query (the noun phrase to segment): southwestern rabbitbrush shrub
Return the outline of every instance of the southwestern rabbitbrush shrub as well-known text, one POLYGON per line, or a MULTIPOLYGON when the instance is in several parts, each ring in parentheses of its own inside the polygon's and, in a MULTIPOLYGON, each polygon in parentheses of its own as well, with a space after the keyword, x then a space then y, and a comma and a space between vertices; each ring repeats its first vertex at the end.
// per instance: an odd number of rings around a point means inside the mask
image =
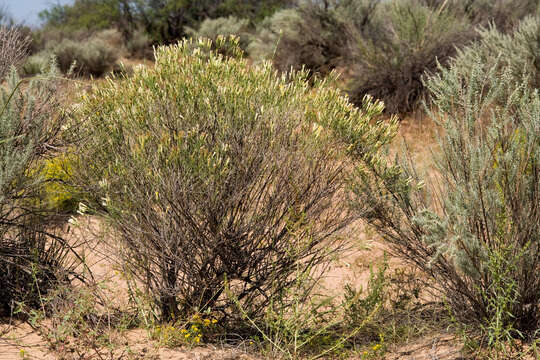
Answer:
POLYGON ((88 189, 99 202, 122 241, 126 264, 145 285, 161 312, 162 319, 185 315, 194 309, 210 308, 225 318, 232 316, 233 301, 225 296, 224 287, 228 284, 235 300, 255 319, 262 315, 273 297, 294 282, 290 274, 301 274, 327 262, 328 256, 343 247, 336 233, 352 219, 345 207, 332 207, 343 188, 346 164, 341 150, 325 127, 354 128, 363 136, 357 139, 367 153, 382 144, 396 128, 369 124, 373 114, 380 111, 380 104, 369 104, 364 112, 351 106, 338 90, 325 81, 308 84, 306 72, 279 76, 269 63, 251 68, 241 55, 235 39, 228 43, 230 58, 218 54, 227 41, 219 37, 217 43, 185 41, 175 45, 156 49, 156 66, 137 68, 131 77, 115 79, 95 86, 82 100, 79 116, 88 119, 80 167, 75 171, 83 184, 101 184, 88 189))

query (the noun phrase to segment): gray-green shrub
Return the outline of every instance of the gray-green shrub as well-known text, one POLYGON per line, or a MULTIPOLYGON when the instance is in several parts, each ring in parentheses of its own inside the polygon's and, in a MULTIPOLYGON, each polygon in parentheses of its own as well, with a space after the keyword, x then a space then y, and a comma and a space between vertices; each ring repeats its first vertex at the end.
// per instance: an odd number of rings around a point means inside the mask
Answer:
POLYGON ((305 68, 313 74, 319 73, 325 75, 348 59, 350 40, 348 26, 338 17, 335 9, 329 10, 317 5, 309 4, 293 9, 285 9, 277 12, 259 24, 255 38, 248 47, 248 54, 257 61, 271 60, 277 70, 284 72, 305 68))
POLYGON ((126 267, 147 287, 164 321, 207 307, 225 319, 238 318, 233 301, 223 293, 226 281, 235 299, 252 319, 258 319, 275 296, 294 282, 293 273, 302 274, 327 262, 328 255, 341 249, 341 240, 333 236, 352 218, 344 206, 336 209, 331 206, 343 190, 346 162, 340 147, 325 128, 330 122, 339 122, 339 127, 354 127, 362 137, 357 140, 368 152, 386 137, 388 130, 382 124, 370 125, 371 116, 380 105, 368 103, 364 112, 355 108, 327 81, 318 81, 310 88, 305 73, 292 73, 288 76, 279 76, 268 62, 259 66, 249 66, 247 60, 241 59, 238 45, 228 45, 229 50, 236 47, 236 52, 225 58, 211 49, 222 47, 223 37, 215 44, 205 39, 195 43, 189 39, 176 45, 157 49, 155 67, 137 67, 132 76, 97 85, 82 100, 79 116, 89 120, 81 136, 88 141, 81 146, 80 165, 75 172, 82 185, 95 185, 86 189, 96 200, 96 206, 109 220, 122 242, 126 267))
MULTIPOLYGON (((540 16, 525 18, 516 28, 514 32, 509 34, 501 33, 496 27, 481 28, 477 30, 481 38, 472 45, 458 51, 457 55, 451 62, 451 66, 465 76, 473 76, 472 72, 476 64, 484 63, 484 72, 496 65, 501 70, 497 71, 502 76, 503 72, 510 72, 512 85, 508 87, 508 91, 500 96, 510 96, 516 87, 524 82, 531 89, 540 88, 540 16)), ((505 101, 504 97, 501 101, 505 101)))
POLYGON ((48 72, 50 67, 53 56, 50 52, 44 51, 39 52, 39 53, 29 56, 22 65, 21 68, 22 75, 26 75, 28 76, 35 75, 48 72))
POLYGON ((102 39, 96 37, 81 41, 77 41, 69 39, 64 39, 50 50, 56 55, 58 65, 61 71, 67 73, 75 63, 73 70, 75 74, 85 76, 101 76, 112 70, 118 59, 119 55, 119 51, 113 48, 102 39))
POLYGON ((433 9, 413 1, 394 1, 378 8, 377 16, 378 20, 373 22, 377 30, 371 30, 379 35, 375 37, 358 37, 358 45, 355 51, 352 79, 349 83, 348 93, 354 103, 361 104, 365 95, 368 94, 384 102, 386 110, 391 113, 406 113, 416 109, 424 97, 425 91, 422 79, 425 73, 437 71, 437 63, 445 65, 456 52, 456 47, 463 46, 472 38, 472 32, 466 20, 455 16, 447 8, 441 7, 433 9))
MULTIPOLYGON (((40 201, 40 196, 47 181, 42 175, 43 160, 62 148, 63 142, 60 132, 66 120, 58 110, 59 105, 55 97, 58 73, 54 64, 48 67, 50 71, 38 79, 34 79, 23 85, 14 68, 5 79, 5 84, 0 87, 0 284, 0 316, 11 316, 18 302, 22 302, 27 306, 40 307, 40 297, 46 294, 59 283, 70 278, 72 269, 67 256, 69 249, 61 237, 57 235, 50 216, 40 201)), ((6 69, 0 67, 0 74, 5 73, 6 69)))
POLYGON ((433 287, 441 292, 456 318, 483 331, 493 345, 517 336, 532 337, 540 325, 540 240, 540 98, 537 89, 529 88, 526 77, 518 84, 511 68, 502 68, 496 63, 487 67, 480 61, 464 74, 460 68, 440 69, 440 73, 430 78, 426 85, 431 94, 434 108, 430 116, 440 121, 440 152, 434 155, 435 172, 431 177, 421 176, 405 161, 392 164, 381 155, 377 157, 357 156, 359 164, 354 190, 357 197, 356 207, 360 214, 389 244, 394 252, 419 268, 433 281, 433 287))

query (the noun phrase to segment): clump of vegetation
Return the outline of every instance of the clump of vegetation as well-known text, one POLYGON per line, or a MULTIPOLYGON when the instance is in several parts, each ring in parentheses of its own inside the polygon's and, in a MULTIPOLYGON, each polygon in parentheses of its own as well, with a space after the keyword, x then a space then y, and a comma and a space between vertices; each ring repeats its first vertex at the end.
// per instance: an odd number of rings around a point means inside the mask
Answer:
POLYGON ((89 76, 101 76, 112 70, 117 61, 119 56, 118 51, 113 48, 105 41, 97 36, 84 41, 77 41, 69 39, 64 39, 50 50, 56 57, 58 65, 61 71, 66 73, 71 69, 76 75, 89 76))
MULTIPOLYGON (((448 6, 455 12, 466 17, 475 25, 484 27, 492 24, 505 33, 511 33, 519 22, 526 17, 538 13, 540 3, 536 0, 476 0, 464 2, 457 0, 449 1, 448 6)), ((434 3, 443 3, 439 0, 430 0, 434 3)))
POLYGON ((42 175, 46 181, 43 187, 43 191, 41 197, 43 204, 48 210, 63 214, 74 213, 79 205, 79 199, 75 192, 75 189, 70 185, 72 168, 72 161, 66 154, 64 154, 45 160, 42 169, 42 175))
POLYGON ((228 17, 222 17, 214 19, 205 19, 199 26, 198 30, 188 27, 186 29, 186 33, 192 37, 197 38, 206 38, 215 42, 220 35, 227 38, 231 36, 235 36, 239 38, 239 44, 242 49, 246 49, 250 39, 248 32, 249 19, 240 19, 233 16, 228 17))
MULTIPOLYGON (((436 181, 420 177, 414 169, 405 162, 392 165, 381 157, 356 156, 360 161, 354 191, 357 197, 356 207, 363 218, 380 233, 396 253, 419 268, 433 280, 433 287, 443 294, 453 314, 460 322, 482 330, 490 348, 512 343, 513 338, 531 339, 539 327, 540 315, 540 279, 535 275, 540 271, 538 239, 540 222, 538 174, 540 154, 540 100, 538 92, 529 88, 527 77, 516 83, 512 68, 498 66, 497 60, 487 67, 479 59, 469 72, 462 73, 460 68, 439 69, 440 73, 430 78, 426 85, 432 95, 434 109, 431 115, 445 131, 440 135, 441 153, 435 155, 436 181)), ((496 60, 499 53, 491 53, 496 60)))
MULTIPOLYGON (((58 105, 54 97, 57 83, 55 67, 51 66, 44 78, 33 80, 23 86, 13 67, 0 90, 0 262, 0 315, 6 316, 12 314, 17 302, 23 302, 29 306, 35 307, 40 305, 40 297, 71 276, 68 271, 73 264, 66 259, 69 249, 50 223, 47 211, 39 205, 38 199, 46 181, 41 175, 40 166, 45 158, 62 148, 61 129, 66 119, 57 111, 58 105)), ((18 52, 4 58, 16 61, 22 58, 25 50, 20 47, 18 52)), ((13 63, 2 63, 0 67, 0 74, 6 74, 13 63)), ((12 37, 13 31, 2 28, 0 32, 0 38, 12 37)), ((4 48, 0 50, 11 53, 17 49, 4 48)))
POLYGON ((456 52, 456 48, 464 45, 472 38, 469 24, 461 18, 456 17, 442 5, 435 10, 412 1, 404 1, 391 3, 379 8, 378 17, 382 19, 375 23, 378 30, 377 38, 367 37, 358 37, 358 46, 355 51, 356 59, 353 66, 353 78, 350 82, 348 91, 352 101, 357 104, 361 104, 365 95, 368 94, 383 101, 388 112, 393 113, 406 113, 416 109, 420 101, 424 98, 425 90, 422 80, 425 73, 438 71, 438 64, 445 65, 456 52))
POLYGON ((28 47, 30 43, 30 37, 26 36, 15 27, 7 27, 3 25, 0 28, 0 79, 5 79, 10 70, 11 66, 17 67, 26 59, 28 47))
POLYGON ((237 43, 235 56, 225 57, 211 50, 213 46, 225 46, 226 41, 221 37, 216 45, 206 40, 195 43, 189 41, 156 50, 156 66, 137 68, 132 76, 96 85, 91 92, 83 97, 79 115, 89 120, 81 138, 89 140, 81 146, 80 166, 74 171, 103 211, 122 241, 126 266, 146 287, 160 311, 162 320, 185 317, 195 311, 208 308, 226 322, 237 317, 232 300, 225 293, 225 283, 230 284, 230 290, 252 320, 260 318, 273 298, 296 281, 290 276, 296 272, 302 274, 319 265, 324 267, 330 256, 342 249, 342 240, 335 236, 352 218, 344 207, 337 210, 331 206, 343 189, 347 165, 342 150, 325 127, 330 123, 339 123, 339 127, 355 127, 359 136, 358 141, 368 153, 386 139, 391 131, 381 124, 371 125, 371 116, 381 105, 368 103, 364 110, 356 109, 327 81, 319 81, 309 87, 304 72, 279 77, 269 64, 251 67, 242 59, 237 43))
POLYGON ((49 72, 51 64, 56 63, 52 59, 53 55, 47 52, 40 52, 30 56, 26 59, 21 68, 22 75, 30 76, 49 72))
POLYGON ((125 45, 129 55, 139 59, 153 59, 153 51, 152 42, 150 37, 145 31, 141 29, 136 29, 133 33, 130 38, 125 45))
POLYGON ((305 68, 313 74, 321 74, 326 75, 340 64, 346 60, 349 53, 349 30, 346 25, 337 15, 336 11, 332 11, 311 3, 295 9, 285 9, 275 13, 272 17, 266 19, 259 25, 256 36, 249 46, 248 51, 252 57, 260 61, 270 59, 279 71, 284 72, 305 68))
POLYGON ((500 76, 506 71, 512 78, 508 91, 500 95, 504 104, 506 97, 510 96, 515 88, 523 84, 531 89, 540 88, 540 16, 525 18, 510 35, 502 33, 495 27, 477 29, 481 39, 473 44, 459 51, 456 57, 450 62, 453 68, 465 77, 472 76, 476 65, 483 63, 483 71, 486 72, 495 65, 500 76))

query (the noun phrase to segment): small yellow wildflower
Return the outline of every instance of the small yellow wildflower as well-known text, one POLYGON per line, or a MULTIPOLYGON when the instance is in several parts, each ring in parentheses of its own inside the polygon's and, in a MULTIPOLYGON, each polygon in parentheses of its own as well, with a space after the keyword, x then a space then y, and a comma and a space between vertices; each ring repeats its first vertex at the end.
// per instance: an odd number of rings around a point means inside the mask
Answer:
POLYGON ((378 350, 382 347, 381 344, 377 344, 375 345, 374 345, 372 349, 374 350, 372 351, 376 351, 378 350))
POLYGON ((200 337, 198 336, 196 337, 195 338, 195 342, 198 343, 200 342, 200 337))
POLYGON ((214 318, 212 321, 212 324, 216 324, 217 322, 216 318, 215 320, 214 318))
POLYGON ((193 314, 193 319, 196 320, 200 318, 199 314, 195 314, 194 316, 193 314))
POLYGON ((179 331, 183 334, 187 333, 187 330, 186 329, 182 329, 179 331))
POLYGON ((204 326, 209 326, 211 322, 210 319, 204 319, 204 326))
POLYGON ((187 333, 184 335, 186 339, 190 337, 191 334, 189 333, 187 333))
POLYGON ((199 331, 198 327, 194 325, 191 326, 193 327, 191 327, 193 331, 197 332, 198 331, 199 331))

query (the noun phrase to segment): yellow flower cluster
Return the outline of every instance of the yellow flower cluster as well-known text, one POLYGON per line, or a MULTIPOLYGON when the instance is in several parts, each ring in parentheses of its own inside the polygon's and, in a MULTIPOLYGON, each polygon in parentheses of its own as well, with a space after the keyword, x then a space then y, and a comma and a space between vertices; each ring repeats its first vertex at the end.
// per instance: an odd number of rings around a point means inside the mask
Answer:
POLYGON ((363 360, 372 359, 378 359, 385 351, 384 335, 382 333, 380 334, 379 335, 379 340, 377 343, 370 347, 370 349, 363 351, 361 359, 363 360))
POLYGON ((184 345, 196 345, 202 342, 204 333, 210 331, 210 328, 218 322, 216 318, 202 318, 199 314, 195 314, 187 323, 177 327, 180 329, 175 328, 174 324, 162 326, 156 326, 154 332, 153 337, 159 340, 164 346, 174 347, 184 345))

